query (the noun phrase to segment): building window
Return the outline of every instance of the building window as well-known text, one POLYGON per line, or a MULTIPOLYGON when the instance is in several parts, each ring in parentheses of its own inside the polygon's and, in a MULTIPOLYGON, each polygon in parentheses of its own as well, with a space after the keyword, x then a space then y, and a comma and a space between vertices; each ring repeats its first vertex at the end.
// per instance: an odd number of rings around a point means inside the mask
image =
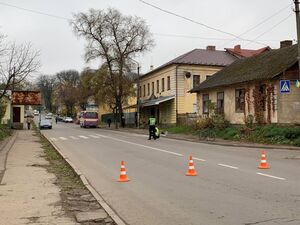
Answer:
POLYGON ((194 88, 199 85, 197 84, 200 84, 200 75, 193 75, 193 88, 194 88))
POLYGON ((143 95, 145 98, 146 92, 145 85, 143 85, 143 95))
POLYGON ((263 111, 266 111, 266 86, 265 84, 261 84, 259 87, 260 97, 260 103, 259 103, 262 108, 263 111))
POLYGON ((217 107, 216 109, 218 114, 224 114, 224 92, 218 92, 217 95, 217 107))
POLYGON ((213 75, 206 75, 206 80, 210 79, 212 76, 213 75))
POLYGON ((235 92, 235 98, 236 112, 239 113, 240 113, 244 112, 245 108, 245 89, 236 89, 235 92))
POLYGON ((147 94, 149 97, 150 93, 150 83, 148 83, 147 86, 147 94))
POLYGON ((170 76, 168 76, 167 79, 167 90, 168 90, 172 89, 170 87, 170 76))
POLYGON ((209 94, 204 94, 202 95, 203 101, 203 114, 208 114, 209 112, 209 94))
POLYGON ((139 86, 139 96, 141 99, 142 96, 142 92, 141 94, 142 88, 143 87, 139 86))
POLYGON ((154 82, 152 82, 152 93, 154 96, 154 90, 155 92, 154 87, 154 82))
POLYGON ((164 78, 162 78, 162 91, 163 93, 165 89, 164 78))
POLYGON ((156 89, 156 93, 159 93, 159 80, 157 80, 156 83, 157 88, 156 89))

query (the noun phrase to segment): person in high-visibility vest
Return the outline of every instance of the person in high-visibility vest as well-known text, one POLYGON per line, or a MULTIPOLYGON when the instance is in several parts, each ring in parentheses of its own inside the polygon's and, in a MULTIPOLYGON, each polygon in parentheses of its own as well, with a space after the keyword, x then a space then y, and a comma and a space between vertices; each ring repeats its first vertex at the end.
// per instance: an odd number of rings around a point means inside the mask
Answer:
POLYGON ((149 129, 149 139, 150 141, 152 136, 154 140, 156 139, 155 135, 155 131, 156 119, 154 116, 151 116, 148 121, 149 129))

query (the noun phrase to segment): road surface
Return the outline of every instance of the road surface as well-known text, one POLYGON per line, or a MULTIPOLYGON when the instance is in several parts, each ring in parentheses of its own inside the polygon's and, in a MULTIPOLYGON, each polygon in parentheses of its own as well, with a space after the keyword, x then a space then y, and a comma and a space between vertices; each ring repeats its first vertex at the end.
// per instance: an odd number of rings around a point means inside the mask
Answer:
POLYGON ((148 136, 144 135, 105 129, 83 129, 78 125, 59 122, 52 130, 42 130, 43 134, 52 141, 74 164, 87 178, 91 184, 97 191, 125 222, 132 225, 218 225, 250 225, 254 224, 265 225, 281 224, 294 225, 300 225, 300 160, 295 158, 300 152, 285 150, 267 150, 267 162, 271 168, 267 170, 259 169, 261 149, 237 147, 228 147, 163 138, 156 140, 147 140, 148 136), (192 177, 184 176, 188 168, 188 162, 189 154, 193 156, 195 166, 198 176, 192 177), (121 159, 125 161, 126 171, 130 181, 126 183, 117 182, 120 172, 121 159))

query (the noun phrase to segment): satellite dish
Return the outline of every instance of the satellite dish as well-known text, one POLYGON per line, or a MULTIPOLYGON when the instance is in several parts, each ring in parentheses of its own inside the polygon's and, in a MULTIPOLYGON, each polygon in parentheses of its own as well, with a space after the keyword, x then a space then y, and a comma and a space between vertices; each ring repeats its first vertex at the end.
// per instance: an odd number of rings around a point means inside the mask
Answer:
POLYGON ((185 72, 185 76, 186 78, 190 78, 191 77, 191 73, 189 72, 185 72))

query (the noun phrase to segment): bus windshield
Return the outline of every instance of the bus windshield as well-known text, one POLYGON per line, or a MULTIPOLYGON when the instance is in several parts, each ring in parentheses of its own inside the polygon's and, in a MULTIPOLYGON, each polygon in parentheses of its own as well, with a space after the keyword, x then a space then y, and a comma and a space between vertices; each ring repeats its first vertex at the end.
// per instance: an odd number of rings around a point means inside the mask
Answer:
POLYGON ((84 118, 92 118, 97 119, 98 117, 98 116, 97 112, 85 112, 83 115, 84 118))

